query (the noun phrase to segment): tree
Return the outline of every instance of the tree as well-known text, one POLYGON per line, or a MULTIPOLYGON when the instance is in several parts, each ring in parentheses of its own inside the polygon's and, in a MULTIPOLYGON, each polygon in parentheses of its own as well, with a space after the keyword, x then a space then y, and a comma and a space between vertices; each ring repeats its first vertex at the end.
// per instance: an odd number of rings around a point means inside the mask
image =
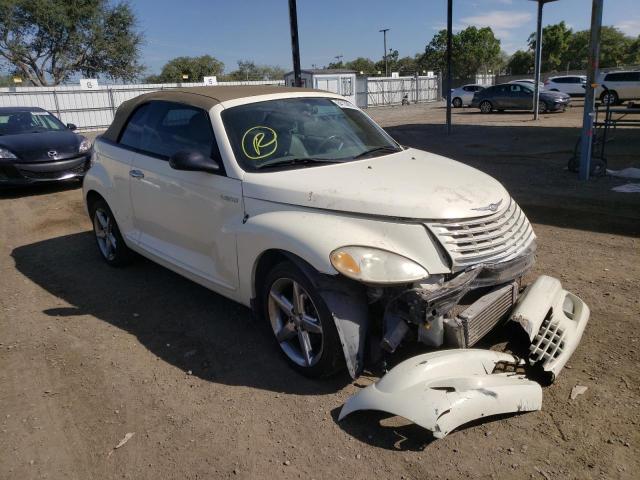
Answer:
MULTIPOLYGON (((572 29, 568 28, 563 20, 560 23, 547 26, 543 28, 542 35, 542 46, 541 71, 546 72, 557 71, 565 66, 563 63, 566 57, 566 53, 573 35, 572 29)), ((529 35, 528 44, 531 51, 535 51, 536 45, 535 33, 529 35)))
POLYGON ((136 31, 136 18, 130 6, 124 2, 112 4, 107 0, 0 0, 0 56, 23 77, 35 85, 57 85, 77 74, 92 77, 103 75, 113 79, 132 80, 140 74, 142 67, 139 63, 139 47, 143 39, 142 34, 136 31))
POLYGON ((238 69, 225 76, 225 79, 236 81, 263 80, 280 80, 284 78, 285 71, 281 66, 263 65, 256 65, 255 62, 247 60, 240 60, 238 63, 238 69))
MULTIPOLYGON (((490 27, 478 28, 474 26, 470 26, 452 36, 452 63, 453 75, 458 78, 469 78, 482 71, 488 71, 500 60, 500 40, 496 38, 490 27)), ((419 59, 418 63, 430 70, 446 72, 446 43, 447 34, 446 30, 440 30, 432 39, 430 43, 426 46, 424 55, 419 59)))
POLYGON ((363 57, 359 57, 351 61, 345 63, 345 68, 353 70, 359 73, 367 74, 372 75, 370 74, 378 73, 375 67, 375 63, 371 60, 363 57))
POLYGON ((517 50, 509 59, 506 68, 509 74, 514 75, 519 75, 528 74, 532 72, 534 68, 534 57, 533 52, 529 51, 517 50))
POLYGON ((224 63, 209 55, 204 55, 197 57, 191 57, 185 56, 181 57, 177 57, 167 62, 163 67, 159 75, 150 75, 144 80, 148 83, 159 83, 184 82, 183 74, 188 76, 188 81, 195 82, 202 82, 204 76, 214 76, 221 75, 224 69, 224 63))

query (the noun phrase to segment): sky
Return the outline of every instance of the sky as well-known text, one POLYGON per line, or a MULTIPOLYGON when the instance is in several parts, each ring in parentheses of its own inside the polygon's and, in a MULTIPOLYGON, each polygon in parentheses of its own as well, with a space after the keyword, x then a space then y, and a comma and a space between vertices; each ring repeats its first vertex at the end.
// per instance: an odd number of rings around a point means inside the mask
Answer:
MULTIPOLYGON (((288 10, 288 0, 130 0, 145 38, 141 59, 148 69, 146 73, 158 73, 164 63, 177 56, 196 56, 209 54, 224 62, 226 72, 235 70, 238 60, 248 59, 260 64, 279 65, 288 70, 292 68, 288 10)), ((301 58, 302 68, 326 65, 342 54, 345 61, 361 56, 377 60, 383 56, 382 28, 389 28, 387 35, 387 48, 398 49, 400 57, 421 52, 437 31, 446 27, 446 0, 297 0, 301 58)), ((470 25, 492 27, 504 50, 510 54, 519 49, 525 49, 528 35, 535 30, 537 4, 529 0, 453 0, 453 19, 454 31, 470 25)), ((589 29, 592 0, 559 0, 544 6, 543 24, 553 24, 563 20, 574 30, 589 29)), ((603 24, 616 26, 629 35, 640 36, 640 0, 604 0, 603 24)))

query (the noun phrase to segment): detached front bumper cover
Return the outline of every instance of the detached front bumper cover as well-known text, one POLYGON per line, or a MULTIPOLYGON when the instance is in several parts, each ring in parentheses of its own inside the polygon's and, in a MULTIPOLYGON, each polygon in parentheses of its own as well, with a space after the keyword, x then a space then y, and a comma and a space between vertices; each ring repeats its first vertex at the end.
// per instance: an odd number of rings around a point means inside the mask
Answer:
POLYGON ((524 377, 524 362, 513 355, 487 350, 467 349, 463 350, 447 350, 420 355, 406 360, 395 367, 376 383, 367 387, 349 399, 342 409, 338 420, 357 410, 378 410, 403 417, 431 431, 435 438, 442 438, 454 429, 473 420, 499 414, 540 410, 542 402, 542 391, 540 385, 524 377))
POLYGON ((556 378, 578 346, 590 315, 589 307, 577 296, 563 289, 560 280, 543 274, 531 284, 520 297, 511 315, 511 320, 520 324, 528 335, 531 342, 529 360, 530 364, 542 366, 543 370, 551 375, 552 382, 556 378))

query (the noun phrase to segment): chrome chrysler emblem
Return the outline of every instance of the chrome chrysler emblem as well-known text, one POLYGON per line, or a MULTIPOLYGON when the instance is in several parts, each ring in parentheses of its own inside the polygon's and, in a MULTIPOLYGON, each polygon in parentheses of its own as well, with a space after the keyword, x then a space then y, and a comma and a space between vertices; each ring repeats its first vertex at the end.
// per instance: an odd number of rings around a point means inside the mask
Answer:
POLYGON ((57 156, 58 152, 54 150, 50 150, 52 151, 48 151, 47 154, 49 157, 49 158, 53 159, 57 156))
POLYGON ((473 208, 472 210, 481 211, 487 211, 496 212, 502 203, 502 200, 497 201, 499 202, 494 203, 490 203, 489 205, 482 207, 477 208, 473 208))

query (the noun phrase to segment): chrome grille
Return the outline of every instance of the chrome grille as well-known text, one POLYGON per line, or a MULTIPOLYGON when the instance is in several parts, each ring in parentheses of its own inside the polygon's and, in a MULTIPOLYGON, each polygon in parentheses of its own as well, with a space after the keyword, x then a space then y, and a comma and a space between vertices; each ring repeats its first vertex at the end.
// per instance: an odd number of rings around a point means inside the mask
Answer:
POLYGON ((510 199, 509 203, 506 208, 494 214, 467 220, 426 223, 427 227, 435 234, 449 254, 453 263, 453 270, 456 271, 480 263, 497 263, 509 260, 516 257, 534 241, 535 235, 527 218, 514 200, 510 199))

